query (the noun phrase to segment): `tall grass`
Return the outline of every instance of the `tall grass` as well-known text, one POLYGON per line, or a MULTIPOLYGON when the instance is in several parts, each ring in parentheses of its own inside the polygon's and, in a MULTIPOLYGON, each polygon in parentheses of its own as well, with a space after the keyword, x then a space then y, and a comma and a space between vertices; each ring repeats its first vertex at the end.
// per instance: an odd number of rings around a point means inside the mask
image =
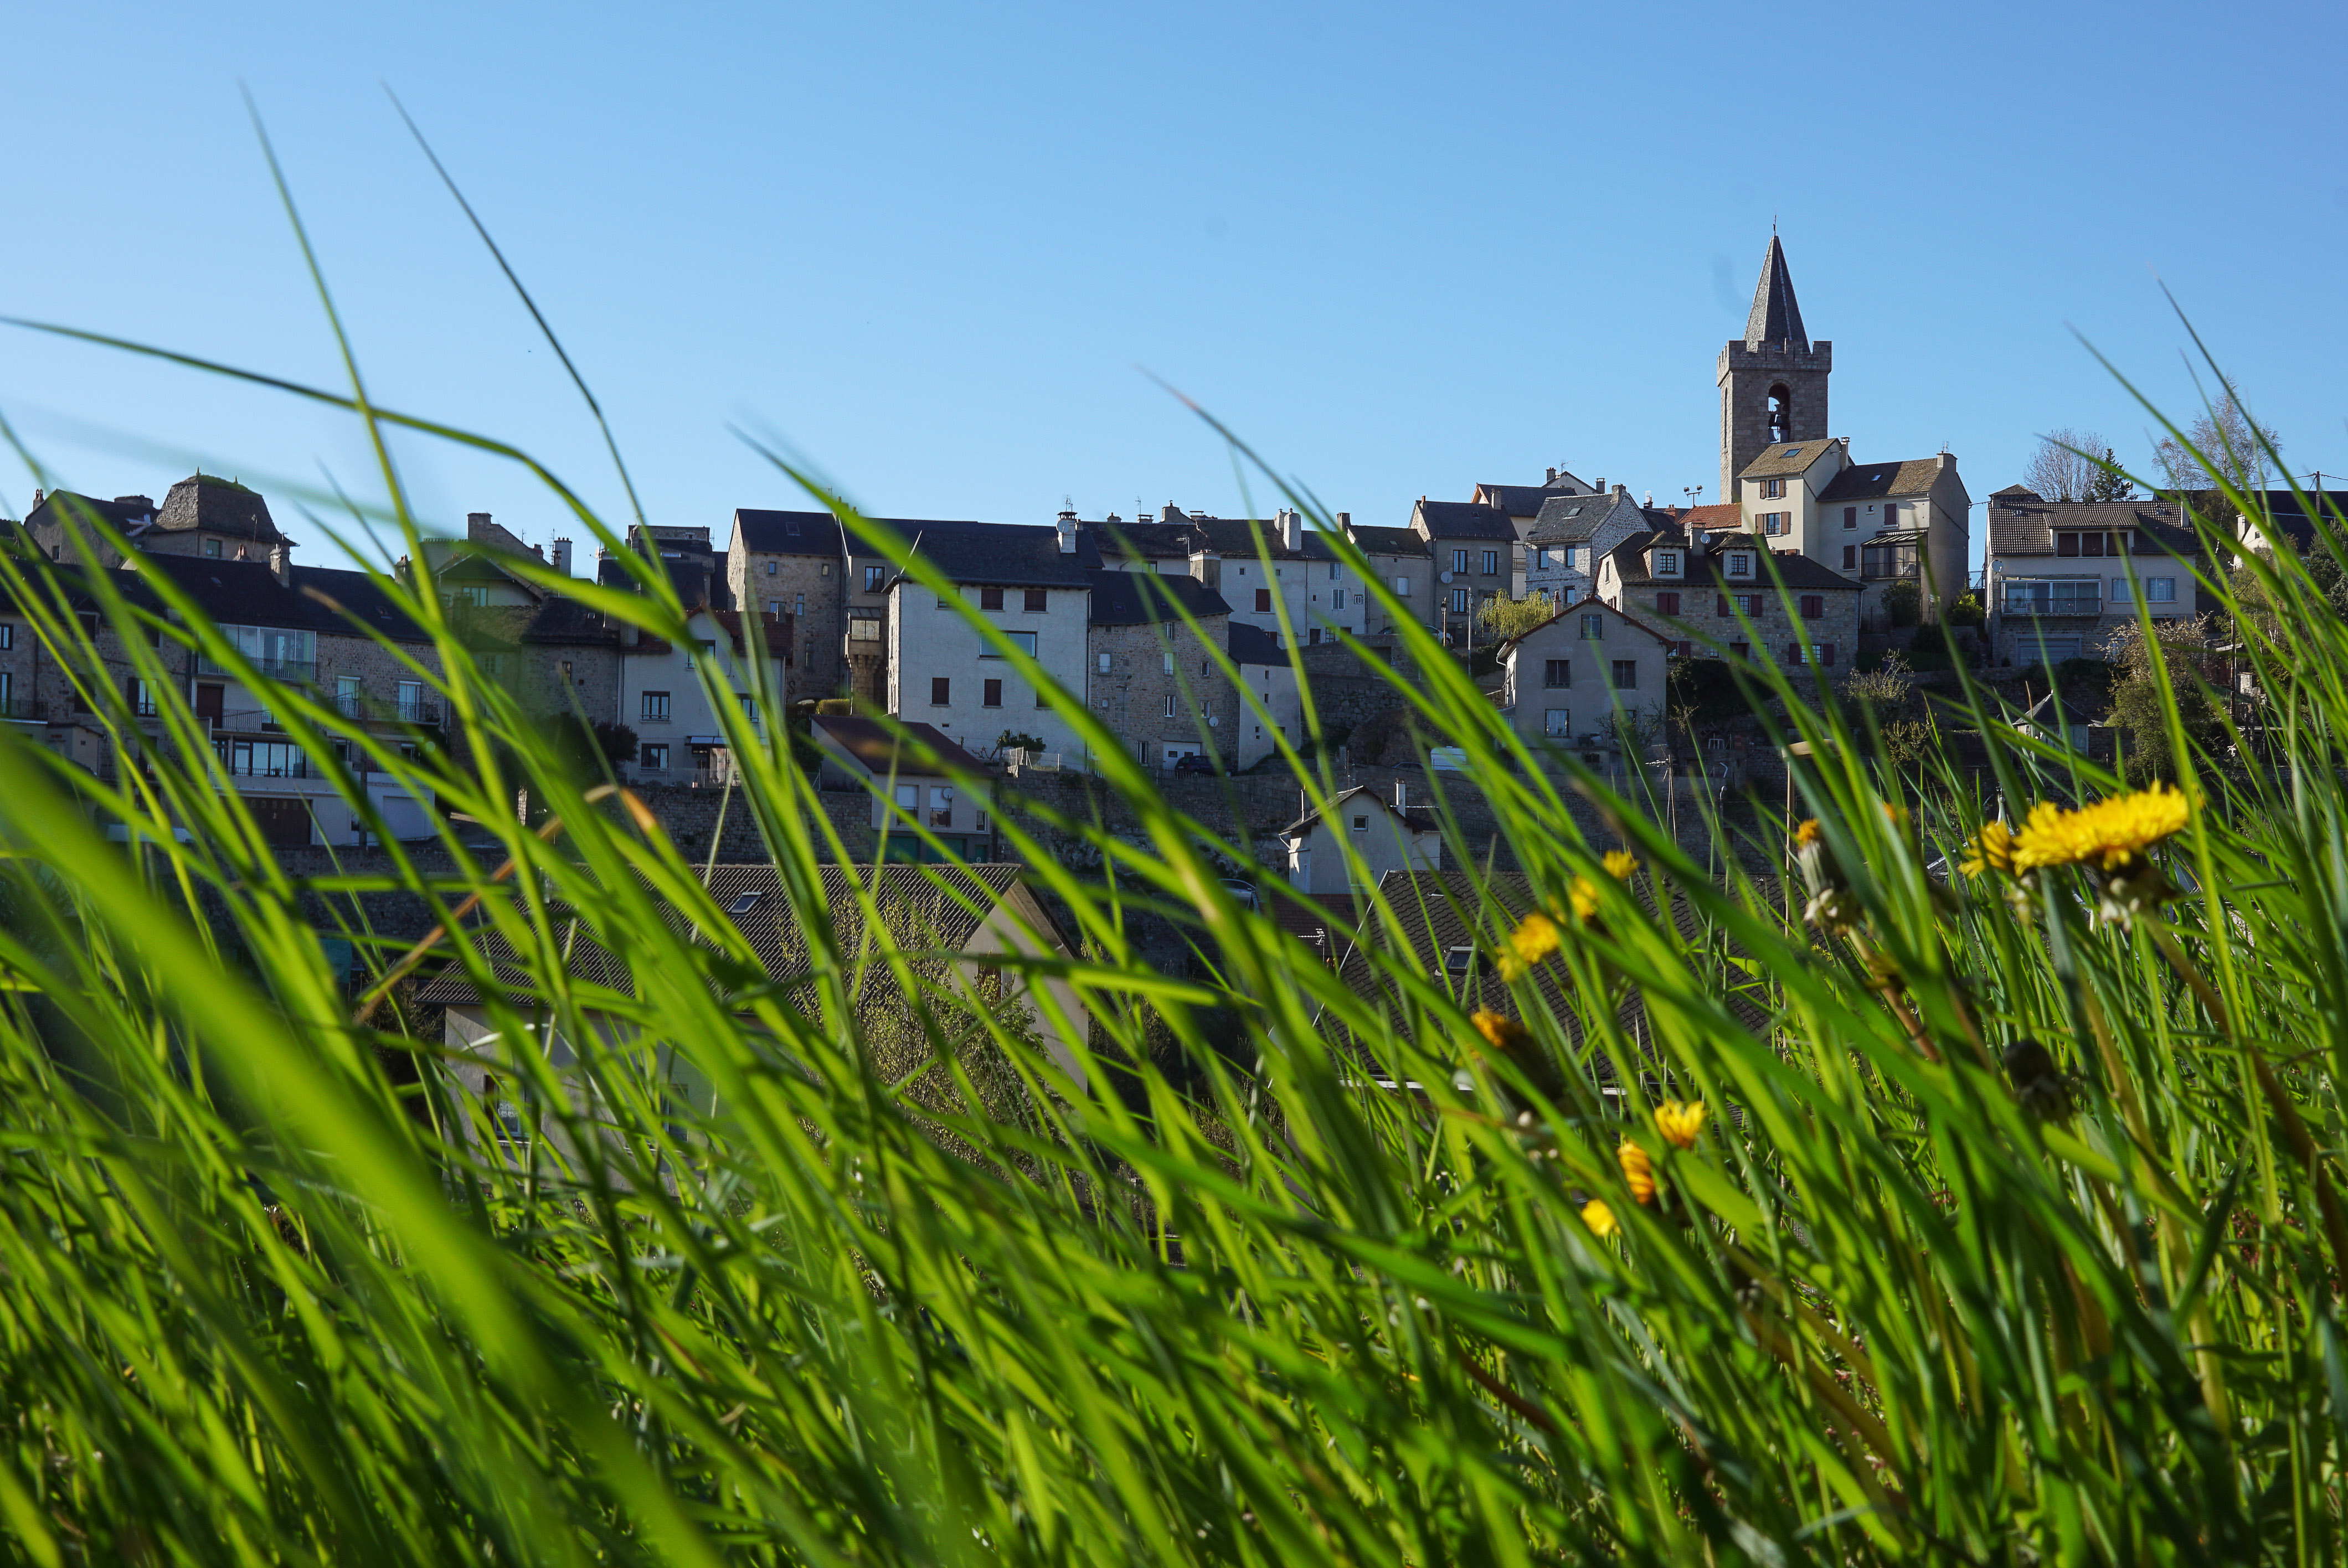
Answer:
MULTIPOLYGON (((270 682, 189 603, 144 610, 72 562, 0 554, 0 579, 120 743, 137 733, 108 656, 165 694, 149 768, 100 783, 16 738, 2 743, 0 1004, 0 1507, 11 1555, 36 1563, 524 1563, 2337 1561, 2348 1377, 2339 1310, 2342 1051, 2348 1009, 2348 637, 2289 558, 2250 569, 2281 613, 2242 648, 2265 706, 2214 755, 2170 732, 2198 803, 2131 909, 2075 867, 1971 879, 1952 870, 1993 807, 1942 760, 1899 774, 1817 689, 1764 669, 1746 677, 1823 761, 1799 774, 1804 850, 1765 820, 1757 855, 1800 876, 1718 874, 1570 760, 1547 773, 1423 630, 1406 639, 1426 683, 1395 687, 1428 730, 1463 748, 1524 880, 1493 879, 1457 831, 1447 850, 1487 955, 1505 954, 1529 907, 1551 909, 1562 942, 1507 989, 1525 1033, 1484 1024, 1399 940, 1416 910, 1379 902, 1354 984, 1221 886, 1210 827, 1172 809, 1082 702, 996 639, 1093 751, 1138 833, 1000 806, 1005 850, 1065 913, 1072 958, 1002 958, 974 981, 866 881, 853 922, 826 902, 821 866, 843 857, 808 777, 719 700, 741 774, 728 807, 757 824, 805 940, 805 970, 770 979, 691 861, 624 793, 582 780, 468 650, 427 573, 383 584, 435 641, 417 661, 470 743, 414 756, 363 736, 376 766, 473 821, 318 878, 288 876, 214 770, 165 661, 191 646, 235 670, 324 766, 338 721, 315 693, 270 682), (488 992, 520 1138, 409 1010, 411 954, 366 926, 362 895, 412 894, 457 934, 431 949, 488 992), (1200 958, 1178 976, 1136 958, 1136 917, 1174 921, 1200 958), (322 939, 321 907, 358 943, 370 978, 354 998, 322 939), (1658 1131, 1665 1098, 1710 1111, 1685 1148, 1658 1131), (1106 873, 1072 874, 1045 827, 1088 837, 1106 873), (571 972, 582 936, 622 961, 620 984, 571 972), (1583 839, 1570 802, 1596 804, 1609 836, 1583 839)), ((365 420, 504 452, 631 567, 641 592, 568 585, 617 621, 684 636, 667 577, 528 455, 374 406, 355 390, 291 389, 365 420)), ((1966 687, 2006 816, 2120 791, 2097 766, 2014 734, 1966 687)), ((386 461, 386 508, 420 562, 419 528, 386 461)), ((1324 802, 1328 764, 1282 755, 1324 802)), ((935 588, 933 568, 891 539, 902 569, 935 588)))

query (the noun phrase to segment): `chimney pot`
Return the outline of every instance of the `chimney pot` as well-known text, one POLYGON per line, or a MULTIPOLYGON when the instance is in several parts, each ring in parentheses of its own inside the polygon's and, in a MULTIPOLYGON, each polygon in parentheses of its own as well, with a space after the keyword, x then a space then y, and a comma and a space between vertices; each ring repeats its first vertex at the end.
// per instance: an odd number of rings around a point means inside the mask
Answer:
POLYGON ((557 538, 553 542, 552 564, 555 570, 561 575, 568 576, 572 574, 572 541, 567 538, 557 538))
POLYGON ((1595 480, 1594 487, 1598 492, 1602 493, 1606 490, 1607 485, 1605 478, 1601 476, 1595 480))
POLYGON ((1557 469, 1553 466, 1547 467, 1546 476, 1547 481, 1553 484, 1557 477, 1557 469))
POLYGON ((1340 527, 1350 533, 1351 524, 1350 512, 1341 511, 1335 515, 1340 527))

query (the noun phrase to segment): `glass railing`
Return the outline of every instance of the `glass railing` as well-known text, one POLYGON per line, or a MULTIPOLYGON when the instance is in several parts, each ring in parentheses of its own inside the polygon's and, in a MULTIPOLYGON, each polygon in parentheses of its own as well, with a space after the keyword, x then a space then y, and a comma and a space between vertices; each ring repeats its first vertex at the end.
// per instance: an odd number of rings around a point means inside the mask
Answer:
MULTIPOLYGON (((250 661, 254 668, 266 678, 286 683, 314 683, 317 677, 316 661, 298 661, 260 658, 250 661)), ((196 663, 198 674, 236 679, 239 672, 200 652, 196 663)))

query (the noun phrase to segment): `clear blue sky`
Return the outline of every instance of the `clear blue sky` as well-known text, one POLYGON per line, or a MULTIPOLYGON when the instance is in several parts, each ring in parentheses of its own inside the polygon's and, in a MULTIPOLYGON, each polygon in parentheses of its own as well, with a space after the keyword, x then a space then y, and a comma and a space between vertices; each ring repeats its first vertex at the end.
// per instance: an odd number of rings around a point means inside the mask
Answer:
MULTIPOLYGON (((605 402, 654 521, 726 526, 734 507, 798 504, 728 424, 773 432, 880 514, 1046 522, 1067 495, 1087 517, 1166 503, 1231 513, 1241 504, 1225 452, 1144 370, 1193 395, 1356 520, 1400 524, 1415 497, 1537 477, 1552 462, 1668 497, 1716 482, 1715 353, 1739 329, 1773 217, 1780 223, 1809 331, 1836 343, 1832 425, 1867 459, 1954 450, 1976 498, 2015 478, 2037 432, 2065 424, 2101 429, 2132 463, 2149 459, 2145 419, 2073 335, 2075 327, 2171 407, 2192 398, 2165 280, 2282 439, 2292 467, 2345 470, 2348 175, 2334 89, 2348 20, 2340 5, 1902 6, 449 6, 77 5, 15 11, 0 312, 74 323, 325 383, 336 362, 238 94, 249 85, 274 138, 379 401, 514 440, 618 516, 619 492, 582 407, 385 98, 397 90, 499 239, 605 402)), ((261 485, 300 538, 294 487, 377 488, 353 428, 277 395, 0 332, 0 405, 75 489, 156 496, 197 464, 261 485)), ((535 541, 560 531, 556 509, 526 476, 444 448, 404 443, 403 468, 432 520, 487 509, 535 541)), ((0 476, 0 504, 21 516, 33 483, 13 462, 0 476)))

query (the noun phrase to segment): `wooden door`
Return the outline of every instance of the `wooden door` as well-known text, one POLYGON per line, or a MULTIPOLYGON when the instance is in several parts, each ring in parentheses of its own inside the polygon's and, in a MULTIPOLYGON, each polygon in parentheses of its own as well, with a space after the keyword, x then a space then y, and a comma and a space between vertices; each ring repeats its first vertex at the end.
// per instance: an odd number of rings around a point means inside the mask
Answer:
POLYGON ((312 819, 306 802, 301 798, 248 797, 246 803, 262 830, 265 842, 275 846, 306 846, 312 843, 312 819))

